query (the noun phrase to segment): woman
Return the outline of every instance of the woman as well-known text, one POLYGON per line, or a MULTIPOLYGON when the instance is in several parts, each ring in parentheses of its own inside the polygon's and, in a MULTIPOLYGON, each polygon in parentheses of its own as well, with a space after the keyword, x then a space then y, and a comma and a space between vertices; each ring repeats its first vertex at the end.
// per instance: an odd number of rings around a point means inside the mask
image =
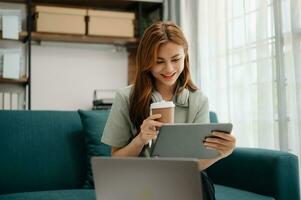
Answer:
MULTIPOLYGON (((149 156, 149 148, 147 144, 150 140, 155 139, 158 133, 157 128, 162 126, 162 123, 156 120, 161 117, 160 114, 149 115, 151 103, 163 100, 168 101, 172 101, 176 104, 175 111, 175 123, 208 123, 209 119, 208 100, 192 81, 189 68, 188 44, 180 28, 172 22, 157 22, 152 25, 145 31, 138 48, 136 60, 138 68, 135 81, 133 85, 119 91, 116 95, 102 138, 102 142, 112 146, 112 156, 149 156)), ((215 159, 199 160, 199 170, 202 171, 217 161, 231 154, 235 146, 235 139, 233 135, 227 134, 220 132, 213 132, 215 138, 207 138, 203 144, 209 149, 217 149, 221 155, 215 159)), ((205 173, 202 173, 204 187, 205 199, 214 199, 214 191, 213 184, 210 182, 205 173)))

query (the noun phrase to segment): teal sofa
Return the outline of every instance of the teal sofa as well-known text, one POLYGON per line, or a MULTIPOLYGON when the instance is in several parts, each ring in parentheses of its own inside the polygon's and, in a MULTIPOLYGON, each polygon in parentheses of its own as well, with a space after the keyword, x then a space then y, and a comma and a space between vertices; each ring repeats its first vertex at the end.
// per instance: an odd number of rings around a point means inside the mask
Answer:
MULTIPOLYGON (((85 142, 85 135, 78 112, 72 111, 0 111, 0 200, 95 200, 94 189, 84 189, 83 186, 86 176, 87 166, 87 160, 85 142)), ((297 157, 291 154, 283 152, 259 149, 243 148, 237 148, 231 156, 213 165, 208 171, 209 176, 212 178, 215 184, 217 200, 300 200, 297 157)), ((211 121, 217 121, 216 116, 211 113, 211 121)))

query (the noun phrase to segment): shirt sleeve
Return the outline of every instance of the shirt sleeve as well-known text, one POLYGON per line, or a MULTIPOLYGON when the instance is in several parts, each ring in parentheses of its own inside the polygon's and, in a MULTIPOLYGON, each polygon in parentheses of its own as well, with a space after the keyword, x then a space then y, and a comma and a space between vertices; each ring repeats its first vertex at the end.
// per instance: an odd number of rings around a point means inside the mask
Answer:
POLYGON ((132 138, 131 129, 131 124, 129 114, 128 104, 126 100, 126 97, 119 92, 117 92, 114 101, 109 115, 104 130, 101 141, 106 144, 116 147, 122 147, 126 146, 131 139, 132 138))
POLYGON ((195 117, 193 121, 193 123, 210 123, 209 116, 209 106, 208 99, 207 97, 202 95, 202 96, 199 101, 200 103, 199 108, 198 106, 198 110, 195 117))

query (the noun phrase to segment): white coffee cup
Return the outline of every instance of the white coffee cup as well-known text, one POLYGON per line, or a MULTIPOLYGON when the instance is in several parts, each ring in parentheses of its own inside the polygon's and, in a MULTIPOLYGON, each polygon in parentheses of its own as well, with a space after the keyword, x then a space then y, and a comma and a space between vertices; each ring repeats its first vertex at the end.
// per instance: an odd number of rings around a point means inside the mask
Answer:
POLYGON ((161 114, 161 118, 160 118, 156 120, 164 123, 168 123, 170 124, 174 123, 174 112, 175 104, 171 101, 162 101, 160 102, 156 102, 151 104, 150 107, 150 113, 151 115, 156 114, 161 114))
MULTIPOLYGON (((161 114, 161 118, 158 118, 157 121, 159 121, 163 123, 172 124, 174 123, 174 112, 175 104, 171 101, 159 101, 161 102, 156 102, 151 104, 150 107, 150 115, 159 114, 161 114)), ((152 144, 152 140, 150 140, 149 142, 149 146, 150 148, 152 144)))

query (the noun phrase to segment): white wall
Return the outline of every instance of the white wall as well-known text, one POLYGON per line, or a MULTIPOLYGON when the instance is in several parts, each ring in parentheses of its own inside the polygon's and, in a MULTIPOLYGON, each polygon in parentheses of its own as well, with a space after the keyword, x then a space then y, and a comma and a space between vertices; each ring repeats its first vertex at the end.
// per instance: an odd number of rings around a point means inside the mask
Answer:
POLYGON ((70 43, 52 43, 48 42, 32 46, 32 63, 31 84, 32 88, 31 97, 33 110, 67 110, 88 109, 92 108, 93 93, 94 89, 118 89, 127 85, 127 68, 128 64, 127 57, 127 52, 123 49, 116 52, 114 46, 108 45, 68 44, 70 43))

